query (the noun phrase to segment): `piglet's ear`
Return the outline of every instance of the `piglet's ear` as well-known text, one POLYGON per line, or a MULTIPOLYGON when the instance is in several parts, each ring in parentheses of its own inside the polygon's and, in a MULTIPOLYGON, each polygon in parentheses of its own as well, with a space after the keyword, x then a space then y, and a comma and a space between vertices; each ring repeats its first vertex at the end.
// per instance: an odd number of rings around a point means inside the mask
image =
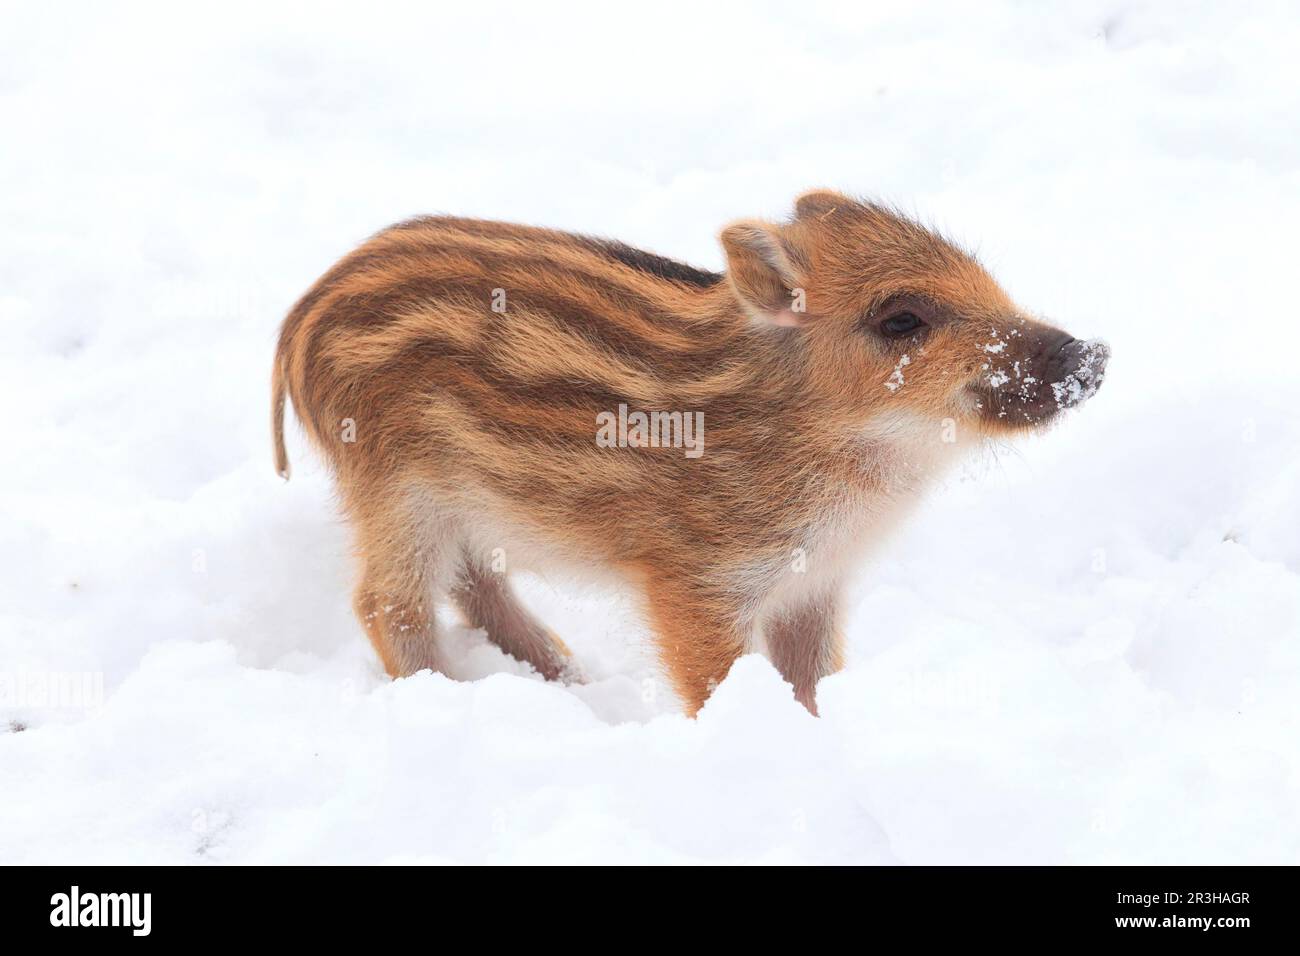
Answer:
POLYGON ((810 319, 804 308, 805 292, 797 255, 777 226, 757 220, 745 220, 728 225, 722 232, 720 238, 726 254, 728 279, 741 304, 754 319, 765 324, 784 326, 800 326, 810 319))
POLYGON ((837 210, 849 210, 858 206, 858 203, 849 197, 831 190, 818 189, 801 194, 795 201, 795 219, 825 218, 837 210))

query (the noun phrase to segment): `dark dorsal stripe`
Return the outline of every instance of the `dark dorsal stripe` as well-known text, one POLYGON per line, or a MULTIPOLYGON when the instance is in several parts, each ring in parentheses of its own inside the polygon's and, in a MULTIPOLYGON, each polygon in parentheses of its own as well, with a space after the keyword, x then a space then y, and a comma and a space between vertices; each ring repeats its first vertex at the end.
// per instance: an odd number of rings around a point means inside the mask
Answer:
POLYGON ((661 278, 704 288, 712 287, 724 279, 722 274, 702 269, 630 246, 620 241, 582 236, 576 237, 582 246, 639 271, 661 278))
POLYGON ((392 226, 378 234, 417 230, 423 227, 432 226, 484 237, 527 237, 530 232, 540 238, 571 240, 577 245, 649 275, 702 288, 712 287, 723 280, 724 275, 697 267, 631 246, 621 241, 582 235, 538 227, 524 226, 488 220, 479 220, 448 216, 416 216, 392 226))

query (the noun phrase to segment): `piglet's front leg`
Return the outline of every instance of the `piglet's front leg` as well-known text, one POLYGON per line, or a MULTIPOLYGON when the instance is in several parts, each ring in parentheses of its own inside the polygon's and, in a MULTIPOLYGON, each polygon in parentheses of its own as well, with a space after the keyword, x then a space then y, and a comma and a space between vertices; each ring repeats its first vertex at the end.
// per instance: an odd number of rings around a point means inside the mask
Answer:
POLYGON ((748 629, 739 623, 740 611, 733 598, 714 590, 705 581, 658 572, 647 575, 646 588, 649 615, 662 663, 688 715, 695 716, 748 645, 748 629))
POLYGON ((796 698, 813 714, 817 714, 815 695, 817 682, 823 677, 843 668, 843 638, 839 628, 836 601, 826 599, 821 601, 808 601, 775 611, 763 627, 770 657, 775 667, 793 687, 796 698))

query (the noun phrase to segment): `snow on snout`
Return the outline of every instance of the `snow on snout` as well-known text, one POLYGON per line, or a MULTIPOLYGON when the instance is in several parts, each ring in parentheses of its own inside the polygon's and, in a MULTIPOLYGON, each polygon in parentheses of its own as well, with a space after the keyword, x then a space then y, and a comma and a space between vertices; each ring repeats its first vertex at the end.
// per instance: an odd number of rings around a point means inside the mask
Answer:
POLYGON ((1110 347, 1100 338, 1080 343, 1080 361, 1076 368, 1061 381, 1052 384, 1053 394, 1058 408, 1065 409, 1076 406, 1092 397, 1100 386, 1104 378, 1105 367, 1110 356, 1110 347))

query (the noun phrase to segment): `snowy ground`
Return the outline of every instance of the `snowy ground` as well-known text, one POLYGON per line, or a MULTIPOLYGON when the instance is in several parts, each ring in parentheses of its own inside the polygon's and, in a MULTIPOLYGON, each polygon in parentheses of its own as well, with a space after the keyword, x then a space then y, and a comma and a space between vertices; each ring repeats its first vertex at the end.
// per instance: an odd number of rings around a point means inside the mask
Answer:
POLYGON ((0 862, 638 861, 659 862, 1300 862, 1300 441, 1295 224, 1300 218, 1300 87, 1294 65, 1300 18, 1283 6, 1116 3, 1074 5, 691 5, 623 15, 613 3, 568 12, 427 3, 386 14, 221 5, 204 18, 177 9, 6 3, 0 51, 0 396, 6 438, 0 495, 0 862), (1104 335, 1115 349, 1106 388, 1059 429, 952 476, 854 589, 848 669, 821 685, 822 719, 809 718, 763 659, 743 659, 696 722, 685 720, 659 680, 628 601, 562 581, 528 581, 528 598, 575 650, 594 682, 576 690, 541 683, 471 633, 455 632, 457 674, 385 681, 349 611, 349 543, 332 507, 328 481, 295 432, 291 484, 272 474, 266 411, 273 336, 287 305, 338 255, 379 226, 419 211, 452 211, 599 232, 718 268, 717 228, 739 215, 783 215, 796 192, 819 184, 893 199, 970 243, 1019 300, 1080 335, 1104 335))

